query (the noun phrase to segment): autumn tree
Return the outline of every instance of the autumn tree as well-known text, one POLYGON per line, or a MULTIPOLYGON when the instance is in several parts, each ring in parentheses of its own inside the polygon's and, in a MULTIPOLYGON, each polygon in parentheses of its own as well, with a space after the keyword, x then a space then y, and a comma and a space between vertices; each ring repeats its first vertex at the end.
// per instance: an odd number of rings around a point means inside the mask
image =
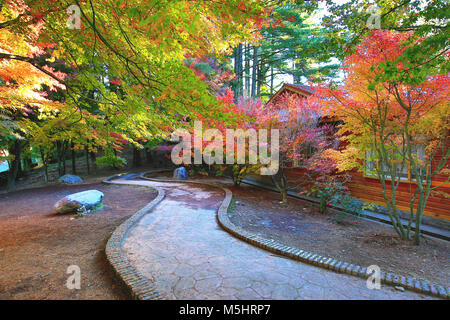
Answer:
MULTIPOLYGON (((178 129, 182 128, 188 132, 189 136, 179 135, 184 140, 190 138, 188 144, 194 148, 189 150, 189 154, 183 164, 193 165, 193 163, 202 170, 207 167, 209 171, 221 175, 230 175, 235 186, 239 185, 244 177, 257 171, 260 167, 258 160, 254 155, 251 143, 255 143, 256 131, 255 127, 254 110, 262 105, 261 100, 246 99, 241 97, 235 103, 234 93, 230 88, 224 92, 217 94, 216 98, 221 106, 221 112, 224 116, 218 119, 212 119, 201 114, 196 114, 194 120, 189 120, 184 117, 180 123, 178 129), (198 125, 193 127, 187 122, 193 122, 198 125)), ((184 154, 185 150, 180 153, 181 158, 184 154)))
MULTIPOLYGON (((287 192, 290 187, 298 187, 313 192, 314 188, 322 190, 331 183, 332 175, 336 168, 335 163, 327 155, 327 150, 337 147, 329 126, 319 123, 323 114, 322 106, 318 104, 316 96, 304 97, 285 93, 272 102, 257 109, 255 115, 258 128, 278 129, 280 133, 279 150, 279 169, 277 173, 271 176, 272 182, 281 195, 283 204, 287 202, 287 192), (286 170, 294 167, 301 167, 304 171, 304 178, 300 181, 291 181, 289 185, 286 170), (326 181, 326 177, 331 178, 326 181)), ((315 195, 321 196, 315 191, 315 195)))
MULTIPOLYGON (((219 58, 228 55, 232 47, 258 33, 256 21, 264 14, 266 5, 271 5, 270 1, 255 2, 250 0, 228 1, 164 1, 150 2, 117 0, 113 1, 33 1, 6 0, 0 10, 0 131, 10 138, 23 138, 22 129, 10 114, 27 105, 40 108, 43 113, 59 118, 55 123, 65 124, 60 137, 70 129, 85 126, 83 131, 90 134, 83 144, 89 152, 101 146, 108 148, 123 140, 137 147, 141 146, 142 142, 167 130, 177 123, 176 114, 184 114, 192 116, 198 112, 210 118, 221 117, 220 106, 208 87, 185 62, 186 57, 207 57, 219 58), (47 93, 57 88, 63 89, 64 102, 56 102, 43 94, 41 88, 44 84, 48 88, 47 93), (51 66, 55 60, 64 62, 71 70, 70 77, 51 66), (98 145, 94 143, 100 135, 103 142, 98 145), (73 14, 66 12, 70 6, 73 14)), ((73 148, 83 148, 82 140, 75 139, 75 132, 72 140, 63 140, 73 148), (73 140, 79 142, 73 146, 73 140)), ((41 135, 38 140, 55 142, 55 130, 48 129, 46 140, 41 135)))
MULTIPOLYGON (((74 103, 81 99, 95 100, 101 109, 106 105, 114 105, 116 110, 125 115, 139 113, 141 117, 147 115, 149 122, 158 126, 159 120, 151 121, 164 111, 166 117, 171 114, 198 111, 214 115, 215 98, 207 93, 207 89, 184 63, 185 56, 222 56, 243 39, 251 37, 256 28, 255 20, 264 13, 266 2, 255 3, 251 1, 160 1, 153 3, 137 1, 71 1, 26 2, 10 0, 3 5, 0 26, 3 38, 0 59, 5 63, 17 63, 29 69, 28 74, 40 77, 46 75, 67 89, 67 97, 74 97, 74 103), (36 61, 36 54, 43 46, 52 47, 52 58, 62 59, 78 71, 71 79, 64 79, 36 61), (66 10, 71 5, 78 6, 81 29, 69 28, 66 10), (109 81, 120 79, 121 90, 126 94, 119 100, 116 92, 106 89, 109 81), (96 91, 96 96, 89 97, 86 92, 96 91), (108 73, 105 79, 104 70, 108 73)), ((10 77, 11 73, 6 70, 4 78, 10 77)), ((77 14, 69 18, 77 20, 77 14)))
POLYGON ((261 100, 248 97, 240 96, 235 103, 233 98, 232 91, 227 91, 228 95, 222 95, 221 100, 228 104, 228 108, 238 115, 240 114, 239 121, 234 122, 230 129, 234 130, 233 143, 236 143, 236 150, 230 151, 224 144, 224 152, 227 157, 234 159, 233 163, 228 165, 228 171, 232 179, 235 186, 240 185, 242 181, 246 176, 259 173, 262 167, 261 161, 256 156, 256 140, 254 140, 258 135, 257 130, 259 126, 257 120, 258 110, 261 110, 262 106, 261 100), (239 152, 244 153, 244 157, 239 157, 239 152), (231 151, 232 155, 228 156, 231 151))
POLYGON ((398 68, 395 67, 397 63, 409 64, 410 72, 409 82, 414 81, 423 82, 430 74, 436 74, 438 69, 442 73, 449 73, 448 1, 442 0, 426 1, 408 0, 386 1, 376 1, 366 0, 339 2, 327 0, 326 5, 330 14, 323 18, 322 23, 331 41, 328 47, 342 58, 353 52, 359 43, 372 33, 374 28, 396 32, 406 32, 410 33, 409 44, 395 60, 380 67, 384 71, 379 73, 380 77, 395 79, 398 68))
POLYGON ((341 171, 355 168, 377 176, 382 186, 382 192, 393 227, 401 239, 410 239, 413 220, 415 224, 414 242, 418 245, 420 241, 420 230, 423 213, 430 195, 434 192, 439 192, 439 187, 448 181, 449 135, 449 74, 428 75, 423 82, 417 81, 414 68, 410 62, 400 63, 399 58, 408 50, 412 33, 400 33, 377 30, 365 39, 345 61, 345 83, 340 87, 324 91, 324 104, 328 105, 335 116, 344 121, 339 133, 346 147, 336 154, 341 171), (401 221, 398 208, 399 186, 402 181, 410 181, 412 192, 408 225, 404 226, 401 221), (394 64, 397 71, 389 77, 385 78, 386 66, 394 64))

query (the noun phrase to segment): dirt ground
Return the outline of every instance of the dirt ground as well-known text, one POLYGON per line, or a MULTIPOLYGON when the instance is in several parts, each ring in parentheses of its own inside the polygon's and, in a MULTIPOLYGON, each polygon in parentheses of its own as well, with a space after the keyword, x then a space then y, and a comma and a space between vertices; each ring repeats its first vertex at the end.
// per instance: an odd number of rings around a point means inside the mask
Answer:
POLYGON ((231 187, 236 202, 230 213, 231 221, 247 230, 278 241, 287 245, 363 266, 378 265, 382 271, 408 276, 438 284, 448 287, 450 283, 450 243, 443 240, 424 237, 419 247, 398 239, 393 227, 341 214, 332 213, 323 215, 309 202, 290 198, 287 206, 279 203, 280 198, 276 193, 259 189, 245 185, 238 187, 231 187))
POLYGON ((73 186, 61 186, 53 185, 45 187, 14 192, 0 195, 0 299, 125 299, 129 298, 107 264, 104 249, 107 241, 113 230, 130 216, 153 199, 157 195, 153 190, 145 187, 105 185, 98 182, 102 180, 98 177, 79 185, 73 186), (52 209, 55 202, 68 194, 95 188, 105 194, 102 208, 78 219, 75 215, 56 215, 52 209), (81 270, 81 290, 70 290, 65 286, 68 276, 67 268, 71 265, 78 265, 81 270))

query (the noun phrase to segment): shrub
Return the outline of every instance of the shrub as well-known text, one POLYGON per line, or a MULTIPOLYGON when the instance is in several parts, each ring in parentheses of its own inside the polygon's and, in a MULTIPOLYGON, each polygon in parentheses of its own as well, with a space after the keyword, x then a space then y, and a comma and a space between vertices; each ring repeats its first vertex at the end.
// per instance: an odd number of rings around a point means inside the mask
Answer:
POLYGON ((117 169, 122 167, 126 165, 127 163, 125 158, 120 157, 116 155, 111 151, 107 151, 104 156, 96 158, 96 164, 101 168, 109 166, 114 168, 117 169))

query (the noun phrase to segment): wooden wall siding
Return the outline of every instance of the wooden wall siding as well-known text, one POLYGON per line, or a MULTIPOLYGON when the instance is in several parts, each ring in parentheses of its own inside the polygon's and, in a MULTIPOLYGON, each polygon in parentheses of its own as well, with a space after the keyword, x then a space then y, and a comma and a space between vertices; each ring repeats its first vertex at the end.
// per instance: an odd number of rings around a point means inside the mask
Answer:
MULTIPOLYGON (((352 175, 352 180, 348 185, 353 197, 369 202, 384 205, 384 199, 382 195, 382 186, 378 179, 374 178, 364 177, 362 173, 354 172, 352 175)), ((424 214, 431 216, 450 220, 450 199, 440 195, 431 195, 428 199, 424 214)), ((409 202, 413 195, 416 187, 413 183, 401 182, 397 190, 397 202, 400 209, 405 211, 409 211, 409 202)), ((450 187, 441 187, 436 189, 450 194, 450 187)), ((387 191, 390 192, 389 184, 387 184, 387 191)))
MULTIPOLYGON (((362 173, 355 171, 351 171, 352 179, 348 184, 352 197, 357 198, 363 201, 381 205, 385 205, 384 199, 382 195, 382 187, 380 182, 375 178, 364 177, 362 173)), ((424 214, 430 216, 450 220, 450 198, 446 198, 441 195, 430 195, 425 209, 424 214)), ((399 209, 409 212, 409 202, 413 195, 415 190, 414 184, 401 182, 397 190, 397 201, 399 209)), ((294 181, 300 179, 303 173, 303 170, 299 168, 293 168, 287 170, 288 183, 290 181, 292 186, 294 181)), ((441 187, 436 189, 450 194, 450 186, 446 185, 445 187, 441 187)), ((265 180, 270 180, 270 176, 260 176, 257 178, 261 178, 265 180)), ((391 189, 387 186, 388 193, 391 189)))
MULTIPOLYGON (((432 169, 434 170, 443 156, 442 150, 440 148, 436 154, 434 159, 433 160, 432 165, 432 169)), ((441 175, 436 175, 433 179, 434 182, 446 182, 448 177, 441 175)), ((449 169, 450 169, 450 159, 447 159, 446 168, 449 169)), ((450 182, 447 182, 446 185, 450 187, 450 182)))

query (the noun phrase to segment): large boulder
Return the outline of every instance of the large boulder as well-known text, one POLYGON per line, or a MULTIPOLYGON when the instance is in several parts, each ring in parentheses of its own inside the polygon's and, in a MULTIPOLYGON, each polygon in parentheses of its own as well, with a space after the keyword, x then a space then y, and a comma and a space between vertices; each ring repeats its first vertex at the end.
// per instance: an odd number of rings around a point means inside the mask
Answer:
POLYGON ((178 180, 186 180, 188 179, 188 175, 186 170, 185 167, 178 167, 180 168, 176 168, 174 171, 173 179, 178 180))
POLYGON ((83 211, 87 211, 93 209, 101 203, 104 197, 103 193, 97 190, 88 190, 81 192, 72 194, 65 197, 60 200, 54 205, 54 209, 56 212, 61 214, 66 213, 70 213, 83 211))
POLYGON ((73 184, 82 183, 83 181, 83 179, 78 176, 69 174, 68 174, 61 176, 58 180, 59 182, 69 184, 73 184))

